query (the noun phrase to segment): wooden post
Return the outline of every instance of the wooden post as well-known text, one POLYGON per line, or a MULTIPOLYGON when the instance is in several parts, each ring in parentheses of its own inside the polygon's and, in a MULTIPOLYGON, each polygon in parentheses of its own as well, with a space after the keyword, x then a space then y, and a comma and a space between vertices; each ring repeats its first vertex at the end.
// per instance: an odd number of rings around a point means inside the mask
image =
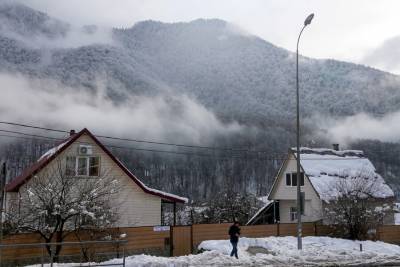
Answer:
POLYGON ((275 225, 277 225, 277 236, 280 236, 280 223, 279 222, 275 225))
POLYGON ((174 245, 173 236, 173 226, 170 226, 170 257, 174 256, 173 255, 173 249, 174 245))
POLYGON ((176 226, 176 202, 173 202, 173 215, 174 213, 173 218, 173 226, 176 226))
POLYGON ((190 250, 192 255, 193 251, 193 224, 191 224, 190 227, 190 244, 191 248, 190 250))
POLYGON ((376 231, 376 238, 375 236, 376 240, 382 241, 380 235, 380 230, 381 226, 379 225, 378 224, 376 231))
POLYGON ((165 225, 165 221, 164 217, 163 206, 164 203, 162 199, 161 201, 161 212, 160 210, 161 214, 161 217, 160 215, 161 219, 161 225, 165 225))
POLYGON ((317 228, 317 224, 315 221, 314 223, 314 236, 318 236, 317 228))

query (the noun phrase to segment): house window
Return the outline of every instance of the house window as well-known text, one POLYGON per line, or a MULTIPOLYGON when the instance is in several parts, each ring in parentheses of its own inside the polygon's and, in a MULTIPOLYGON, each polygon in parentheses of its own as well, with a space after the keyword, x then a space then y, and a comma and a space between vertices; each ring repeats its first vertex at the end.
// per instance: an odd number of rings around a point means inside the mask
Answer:
POLYGON ((72 157, 67 157, 66 162, 66 175, 69 176, 90 176, 94 177, 100 175, 100 158, 98 157, 76 157, 70 156, 72 157))
POLYGON ((297 186, 297 173, 292 173, 291 176, 292 177, 291 182, 291 186, 297 186))
POLYGON ((68 176, 75 176, 76 174, 76 157, 72 156, 68 156, 66 159, 66 170, 65 175, 68 176))
MULTIPOLYGON (((293 173, 286 173, 286 185, 289 186, 297 186, 297 173, 295 172, 293 173)), ((304 173, 301 173, 300 180, 300 186, 304 186, 304 173)))
POLYGON ((80 176, 87 176, 88 174, 88 163, 87 165, 88 158, 84 157, 79 157, 77 161, 77 175, 80 176))
POLYGON ((290 207, 290 220, 293 221, 297 220, 297 208, 295 207, 290 207))
POLYGON ((89 176, 99 176, 99 157, 90 157, 89 160, 89 176))

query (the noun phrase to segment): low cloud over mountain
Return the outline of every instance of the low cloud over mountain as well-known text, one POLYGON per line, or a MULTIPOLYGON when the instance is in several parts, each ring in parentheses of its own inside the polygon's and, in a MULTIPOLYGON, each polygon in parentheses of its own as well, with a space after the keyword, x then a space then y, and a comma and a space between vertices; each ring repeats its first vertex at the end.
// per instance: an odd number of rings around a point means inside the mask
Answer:
MULTIPOLYGON (((287 136, 293 136, 295 112, 295 66, 293 53, 244 32, 222 20, 196 20, 189 23, 164 23, 152 21, 144 21, 126 29, 106 29, 95 26, 77 28, 40 12, 21 5, 5 4, 0 7, 0 71, 21 75, 27 79, 54 81, 73 97, 81 93, 84 100, 88 94, 99 95, 117 107, 128 107, 133 98, 141 100, 139 105, 152 105, 145 99, 157 99, 159 106, 167 106, 176 101, 166 101, 164 97, 170 95, 170 99, 179 99, 180 103, 194 103, 198 108, 197 112, 207 114, 211 121, 223 121, 227 123, 244 125, 277 131, 285 131, 287 136), (99 87, 98 80, 103 81, 99 87)), ((301 115, 308 118, 317 115, 342 119, 363 116, 358 114, 370 114, 367 116, 382 116, 398 112, 400 97, 400 77, 359 65, 331 60, 318 60, 300 57, 301 115)), ((41 85, 33 88, 39 97, 45 90, 41 85)), ((180 120, 180 115, 175 118, 170 116, 169 122, 180 120)), ((208 127, 215 127, 218 131, 218 123, 211 123, 208 127)), ((157 116, 162 116, 165 112, 156 112, 157 116)))

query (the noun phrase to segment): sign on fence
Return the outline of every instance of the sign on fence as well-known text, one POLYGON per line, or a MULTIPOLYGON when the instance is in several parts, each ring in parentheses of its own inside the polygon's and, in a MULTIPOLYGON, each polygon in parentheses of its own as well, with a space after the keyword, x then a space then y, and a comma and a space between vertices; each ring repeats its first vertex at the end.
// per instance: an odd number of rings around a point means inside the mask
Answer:
POLYGON ((154 232, 157 232, 170 231, 170 226, 154 226, 153 229, 154 232))

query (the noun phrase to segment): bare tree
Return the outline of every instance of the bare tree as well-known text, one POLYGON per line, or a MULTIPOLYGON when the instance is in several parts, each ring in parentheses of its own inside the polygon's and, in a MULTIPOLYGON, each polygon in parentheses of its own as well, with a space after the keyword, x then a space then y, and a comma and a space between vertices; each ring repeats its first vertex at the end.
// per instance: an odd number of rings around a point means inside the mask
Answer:
POLYGON ((334 195, 334 199, 329 201, 324 210, 325 216, 330 224, 333 226, 337 233, 348 238, 353 239, 362 240, 367 238, 370 231, 375 229, 380 224, 382 224, 385 217, 393 212, 393 206, 387 198, 381 197, 382 183, 381 178, 366 171, 362 171, 353 177, 346 177, 342 176, 330 191, 334 195))
POLYGON ((262 202, 257 199, 253 194, 242 194, 229 190, 225 190, 207 202, 202 205, 193 205, 189 207, 190 217, 192 223, 215 223, 239 221, 240 223, 245 224, 254 214, 262 206, 262 202))
MULTIPOLYGON (((62 242, 67 235, 75 231, 102 229, 111 227, 118 217, 115 209, 112 205, 113 201, 113 197, 119 190, 117 180, 106 172, 99 176, 95 177, 70 177, 65 174, 65 169, 59 161, 56 166, 35 176, 19 190, 19 199, 12 203, 11 207, 6 217, 12 231, 10 232, 34 232, 39 234, 44 239, 46 243, 54 242, 62 242)), ((59 245, 54 249, 50 246, 46 246, 48 253, 56 262, 62 247, 63 246, 59 245)))

